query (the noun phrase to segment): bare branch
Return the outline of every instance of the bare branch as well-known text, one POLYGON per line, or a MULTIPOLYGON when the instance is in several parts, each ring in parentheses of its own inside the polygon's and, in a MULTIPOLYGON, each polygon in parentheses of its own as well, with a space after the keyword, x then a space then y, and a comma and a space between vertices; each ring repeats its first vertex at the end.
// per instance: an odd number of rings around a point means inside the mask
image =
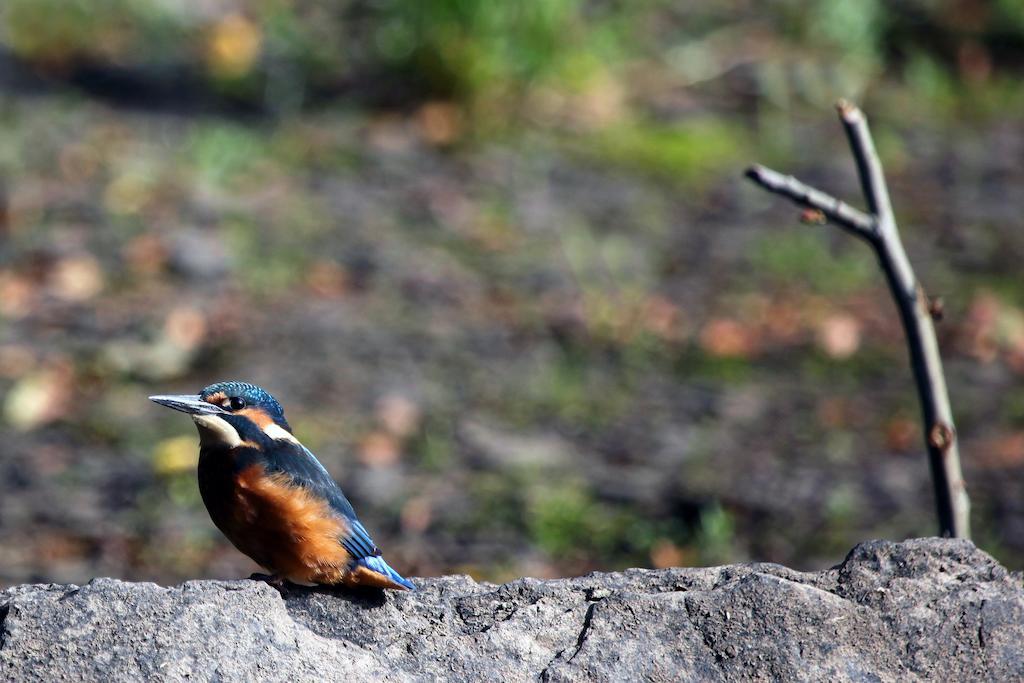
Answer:
POLYGON ((837 107, 857 164, 866 202, 878 219, 879 240, 876 244, 876 251, 899 311, 904 327, 924 420, 925 436, 936 495, 941 528, 944 534, 956 537, 969 537, 969 502, 962 476, 954 424, 928 299, 916 278, 900 237, 883 172, 865 117, 859 108, 842 100, 837 107))
POLYGON ((847 135, 849 143, 857 165, 863 193, 870 213, 882 220, 893 220, 893 212, 880 160, 875 149, 866 118, 860 109, 845 100, 840 100, 837 104, 837 109, 847 135))
POLYGON ((932 318, 935 310, 917 280, 900 238, 882 168, 865 117, 859 108, 842 100, 837 106, 857 166, 862 188, 871 215, 865 214, 824 193, 793 178, 759 166, 750 167, 745 175, 763 187, 807 207, 821 211, 833 223, 866 240, 875 251, 900 314, 922 410, 925 437, 942 535, 969 538, 969 502, 962 476, 955 428, 932 318))
POLYGON ((829 220, 859 237, 870 240, 874 239, 876 232, 875 221, 871 216, 821 191, 809 186, 792 176, 783 175, 764 166, 753 165, 746 172, 746 176, 769 191, 786 197, 798 204, 821 212, 829 220))

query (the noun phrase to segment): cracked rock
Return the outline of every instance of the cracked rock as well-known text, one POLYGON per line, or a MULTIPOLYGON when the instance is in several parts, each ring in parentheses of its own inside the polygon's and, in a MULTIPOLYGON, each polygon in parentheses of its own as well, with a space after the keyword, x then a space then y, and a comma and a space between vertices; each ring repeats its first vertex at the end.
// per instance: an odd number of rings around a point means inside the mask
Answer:
POLYGON ((289 587, 281 591, 255 581, 192 581, 173 588, 99 578, 84 586, 20 585, 0 593, 0 680, 39 681, 62 680, 105 681, 165 680, 282 681, 306 680, 395 681, 468 680, 620 681, 625 680, 1022 680, 1024 673, 1024 589, 1020 573, 1010 573, 967 541, 919 539, 898 543, 874 541, 857 546, 840 566, 819 573, 800 573, 777 565, 759 564, 697 569, 638 570, 548 581, 521 579, 499 587, 458 576, 421 579, 416 593, 347 592, 289 587))

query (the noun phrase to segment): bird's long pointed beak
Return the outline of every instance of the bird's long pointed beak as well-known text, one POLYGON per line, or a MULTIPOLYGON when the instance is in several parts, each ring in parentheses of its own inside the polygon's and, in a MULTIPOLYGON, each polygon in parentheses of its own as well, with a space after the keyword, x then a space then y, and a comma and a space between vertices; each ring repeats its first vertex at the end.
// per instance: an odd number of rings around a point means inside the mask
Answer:
POLYGON ((200 415, 223 414, 229 412, 216 405, 206 402, 198 395, 155 395, 148 398, 158 404, 183 412, 193 415, 200 415))

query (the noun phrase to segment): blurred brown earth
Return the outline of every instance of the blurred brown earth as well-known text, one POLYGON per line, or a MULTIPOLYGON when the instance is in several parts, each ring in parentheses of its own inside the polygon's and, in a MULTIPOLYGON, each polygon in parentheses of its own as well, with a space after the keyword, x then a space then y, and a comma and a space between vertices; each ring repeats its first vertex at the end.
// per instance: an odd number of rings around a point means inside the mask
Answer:
MULTIPOLYGON (((15 62, 0 95, 0 431, 0 582, 80 582, 97 575, 165 582, 241 576, 256 569, 221 538, 205 515, 194 480, 196 436, 188 420, 147 402, 149 393, 193 392, 218 379, 242 379, 263 385, 281 401, 297 434, 337 477, 394 566, 410 576, 459 571, 490 579, 577 574, 595 569, 767 560, 803 569, 830 566, 860 539, 931 535, 936 526, 916 402, 895 311, 868 249, 830 227, 799 225, 797 211, 742 181, 744 165, 762 160, 859 204, 857 177, 827 104, 782 107, 742 96, 753 72, 743 69, 646 103, 670 122, 632 121, 617 85, 595 86, 582 101, 597 118, 481 134, 458 98, 431 97, 392 107, 365 107, 345 99, 273 114, 130 103, 15 62)), ((890 84, 864 93, 911 258, 929 292, 945 300, 940 336, 974 512, 975 541, 1013 569, 1024 561, 1024 290, 1021 286, 1024 134, 1018 109, 964 115, 959 99, 915 99, 912 90, 890 84)))

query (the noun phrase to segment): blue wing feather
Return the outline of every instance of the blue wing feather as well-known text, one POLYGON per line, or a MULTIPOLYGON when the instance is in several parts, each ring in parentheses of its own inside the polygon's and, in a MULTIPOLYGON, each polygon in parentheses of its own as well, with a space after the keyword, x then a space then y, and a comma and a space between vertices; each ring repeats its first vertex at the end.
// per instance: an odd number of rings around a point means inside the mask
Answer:
POLYGON ((410 581, 402 576, 386 563, 382 557, 373 556, 359 559, 357 564, 364 566, 372 571, 382 575, 404 587, 409 590, 416 590, 415 585, 410 581))
POLYGON ((358 519, 352 506, 338 485, 312 453, 299 443, 276 439, 273 446, 264 450, 263 455, 267 472, 285 474, 296 484, 325 499, 334 511, 345 518, 349 525, 349 535, 341 540, 341 544, 350 554, 354 560, 370 557, 375 557, 381 554, 367 531, 358 519))

